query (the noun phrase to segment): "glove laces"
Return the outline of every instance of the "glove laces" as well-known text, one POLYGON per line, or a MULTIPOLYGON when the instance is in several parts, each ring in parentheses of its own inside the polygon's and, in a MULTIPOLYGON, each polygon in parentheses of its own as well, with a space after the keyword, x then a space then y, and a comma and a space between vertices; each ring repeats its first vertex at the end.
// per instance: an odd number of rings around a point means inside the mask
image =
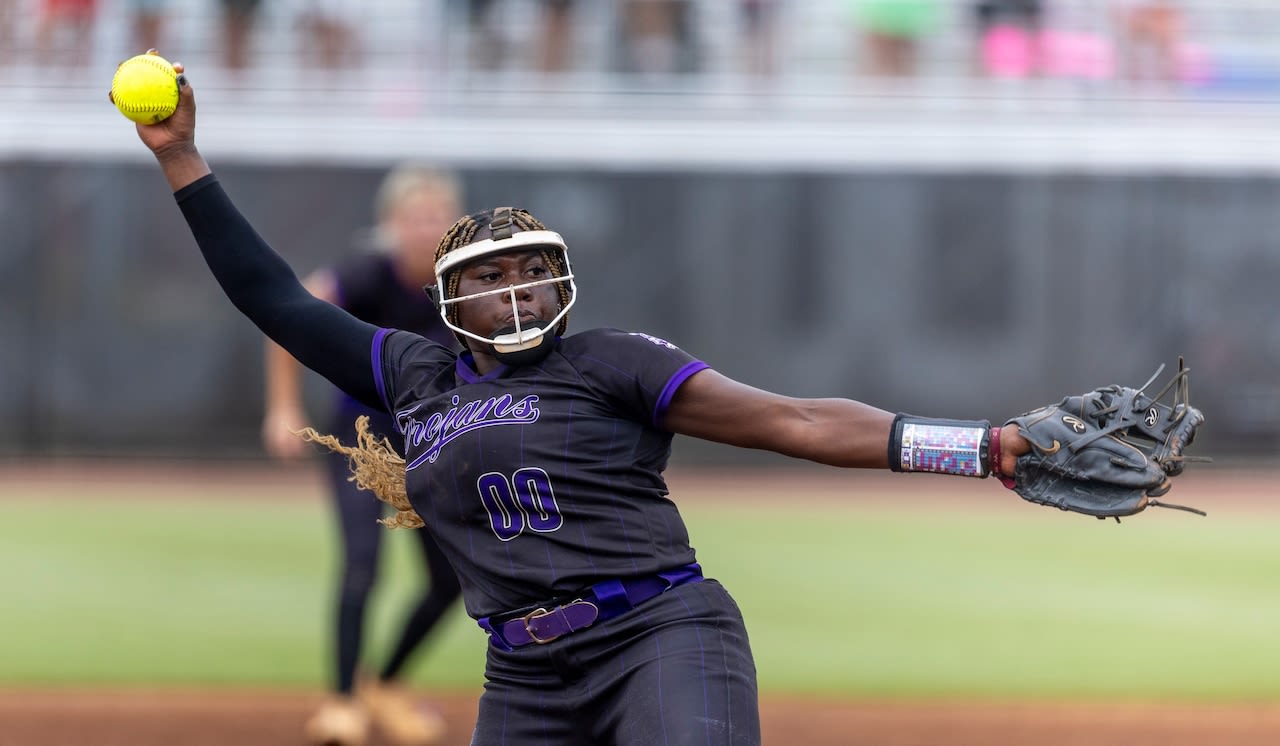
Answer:
MULTIPOLYGON (((1172 389, 1174 393, 1172 413, 1162 431, 1167 435, 1186 415, 1188 410, 1189 390, 1189 369, 1185 365, 1184 359, 1180 355, 1178 372, 1155 394, 1149 397, 1149 403, 1144 403, 1141 399, 1145 392, 1157 379, 1165 368, 1163 362, 1142 387, 1135 390, 1113 385, 1098 390, 1099 397, 1089 400, 1095 411, 1084 414, 1097 422, 1099 430, 1070 444, 1069 448, 1075 452, 1098 439, 1130 426, 1132 422, 1129 418, 1121 417, 1108 424, 1114 414, 1125 410, 1133 414, 1140 413, 1152 403, 1159 402, 1172 389)), ((1209 461, 1205 458, 1178 456, 1169 460, 1194 461, 1209 461)))

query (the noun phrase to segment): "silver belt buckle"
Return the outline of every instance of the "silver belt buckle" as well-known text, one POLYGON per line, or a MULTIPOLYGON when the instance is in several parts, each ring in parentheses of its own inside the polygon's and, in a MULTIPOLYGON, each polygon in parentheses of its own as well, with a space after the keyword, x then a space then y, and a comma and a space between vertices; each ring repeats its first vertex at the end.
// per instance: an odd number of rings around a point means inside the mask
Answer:
POLYGON ((548 644, 562 635, 554 635, 545 639, 538 636, 530 626, 531 621, 550 615, 554 611, 549 611, 544 608, 539 608, 521 617, 522 622, 525 630, 535 644, 548 644))
POLYGON ((561 605, 550 611, 544 608, 539 608, 527 614, 520 618, 526 632, 535 644, 547 644, 572 631, 578 631, 571 627, 565 632, 544 638, 538 636, 531 626, 531 622, 546 616, 550 616, 558 611, 563 612, 568 607, 578 603, 586 604, 596 609, 598 614, 598 608, 592 603, 579 598, 571 602, 561 605))

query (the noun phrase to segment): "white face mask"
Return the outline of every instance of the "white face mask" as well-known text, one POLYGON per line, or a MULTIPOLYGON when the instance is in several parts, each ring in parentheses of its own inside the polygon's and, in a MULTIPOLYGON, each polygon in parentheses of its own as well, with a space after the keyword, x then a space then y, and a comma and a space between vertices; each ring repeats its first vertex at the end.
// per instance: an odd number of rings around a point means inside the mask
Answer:
POLYGON ((545 335, 552 334, 576 301, 576 290, 564 240, 557 232, 539 230, 516 232, 505 238, 487 239, 469 244, 446 254, 436 264, 436 299, 442 319, 451 330, 468 338, 492 345, 497 353, 514 353, 539 347, 545 335), (564 266, 564 275, 458 297, 448 297, 445 278, 449 272, 477 259, 491 255, 536 248, 548 249, 559 253, 564 266), (489 339, 461 328, 449 319, 449 307, 458 303, 495 294, 507 294, 511 303, 516 327, 489 339), (569 299, 551 321, 535 326, 521 326, 516 297, 520 290, 555 283, 567 283, 569 299))

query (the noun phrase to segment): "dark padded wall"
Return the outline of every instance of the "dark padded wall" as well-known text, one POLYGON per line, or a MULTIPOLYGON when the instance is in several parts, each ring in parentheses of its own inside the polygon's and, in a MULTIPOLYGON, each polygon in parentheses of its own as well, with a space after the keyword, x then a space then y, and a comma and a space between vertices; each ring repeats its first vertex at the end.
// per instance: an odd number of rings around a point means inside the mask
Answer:
MULTIPOLYGON (((470 170, 462 172, 469 210, 508 203, 527 207, 568 239, 581 292, 572 327, 611 325, 662 335, 746 383, 801 396, 847 395, 887 409, 941 416, 1000 418, 1097 385, 1140 382, 1184 353, 1193 369, 1192 392, 1209 416, 1200 448, 1215 455, 1267 455, 1280 433, 1280 331, 1272 305, 1280 274, 1276 179, 1151 175, 852 173, 848 174, 563 172, 470 170)), ((206 270, 157 170, 149 164, 0 163, 0 440, 0 453, 11 455, 134 453, 142 450, 182 456, 257 455, 261 394, 261 339, 224 299, 206 270)), ((380 169, 235 165, 217 168, 233 197, 268 240, 303 274, 351 249, 367 229, 380 169)), ((745 458, 725 448, 685 443, 684 461, 713 462, 745 458)), ((328 403, 326 384, 313 375, 307 392, 316 413, 328 403)))

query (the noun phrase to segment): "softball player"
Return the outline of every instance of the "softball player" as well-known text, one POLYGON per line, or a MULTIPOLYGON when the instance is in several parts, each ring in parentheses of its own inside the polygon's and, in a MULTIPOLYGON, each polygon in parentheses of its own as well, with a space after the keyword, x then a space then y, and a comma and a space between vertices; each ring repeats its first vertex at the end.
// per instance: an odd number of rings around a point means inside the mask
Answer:
POLYGON ((365 436, 356 447, 338 446, 351 456, 359 477, 400 510, 395 525, 423 525, 437 539, 459 575, 466 610, 489 635, 486 679, 473 738, 474 744, 759 744, 756 673, 742 616, 726 589, 703 574, 662 476, 675 433, 847 467, 888 468, 980 476, 1011 473, 1016 456, 1029 448, 1015 428, 897 415, 848 399, 797 399, 762 391, 727 378, 669 342, 648 335, 601 328, 565 336, 576 289, 564 240, 523 211, 503 208, 463 217, 442 239, 436 253, 437 290, 443 319, 467 349, 460 354, 408 331, 377 327, 313 297, 239 213, 194 145, 194 95, 182 78, 179 111, 161 124, 137 127, 141 139, 154 153, 212 273, 237 308, 295 357, 365 404, 391 412, 404 439, 404 460, 365 436))
MULTIPOLYGON (((306 724, 305 735, 314 743, 363 741, 371 720, 398 745, 434 743, 443 732, 443 718, 416 705, 396 683, 404 664, 458 597, 461 589, 450 565, 429 532, 414 532, 428 572, 428 587, 407 618, 391 656, 373 678, 361 683, 357 698, 354 691, 368 601, 377 573, 383 529, 377 522, 384 508, 348 479, 347 458, 330 450, 326 455, 326 473, 337 514, 342 546, 342 569, 335 599, 333 695, 306 724)), ((362 251, 333 266, 315 271, 304 283, 313 295, 342 307, 367 323, 412 331, 453 349, 457 343, 422 288, 433 280, 434 251, 439 238, 461 209, 458 184, 447 175, 407 165, 388 173, 378 191, 376 205, 380 251, 362 251)), ((264 445, 272 455, 285 460, 301 458, 308 447, 295 433, 308 424, 301 393, 301 366, 284 349, 268 341, 266 353, 266 407, 263 425, 264 445)), ((343 394, 336 404, 330 431, 353 441, 357 417, 366 416, 376 436, 400 440, 395 424, 385 409, 372 409, 343 394)))

